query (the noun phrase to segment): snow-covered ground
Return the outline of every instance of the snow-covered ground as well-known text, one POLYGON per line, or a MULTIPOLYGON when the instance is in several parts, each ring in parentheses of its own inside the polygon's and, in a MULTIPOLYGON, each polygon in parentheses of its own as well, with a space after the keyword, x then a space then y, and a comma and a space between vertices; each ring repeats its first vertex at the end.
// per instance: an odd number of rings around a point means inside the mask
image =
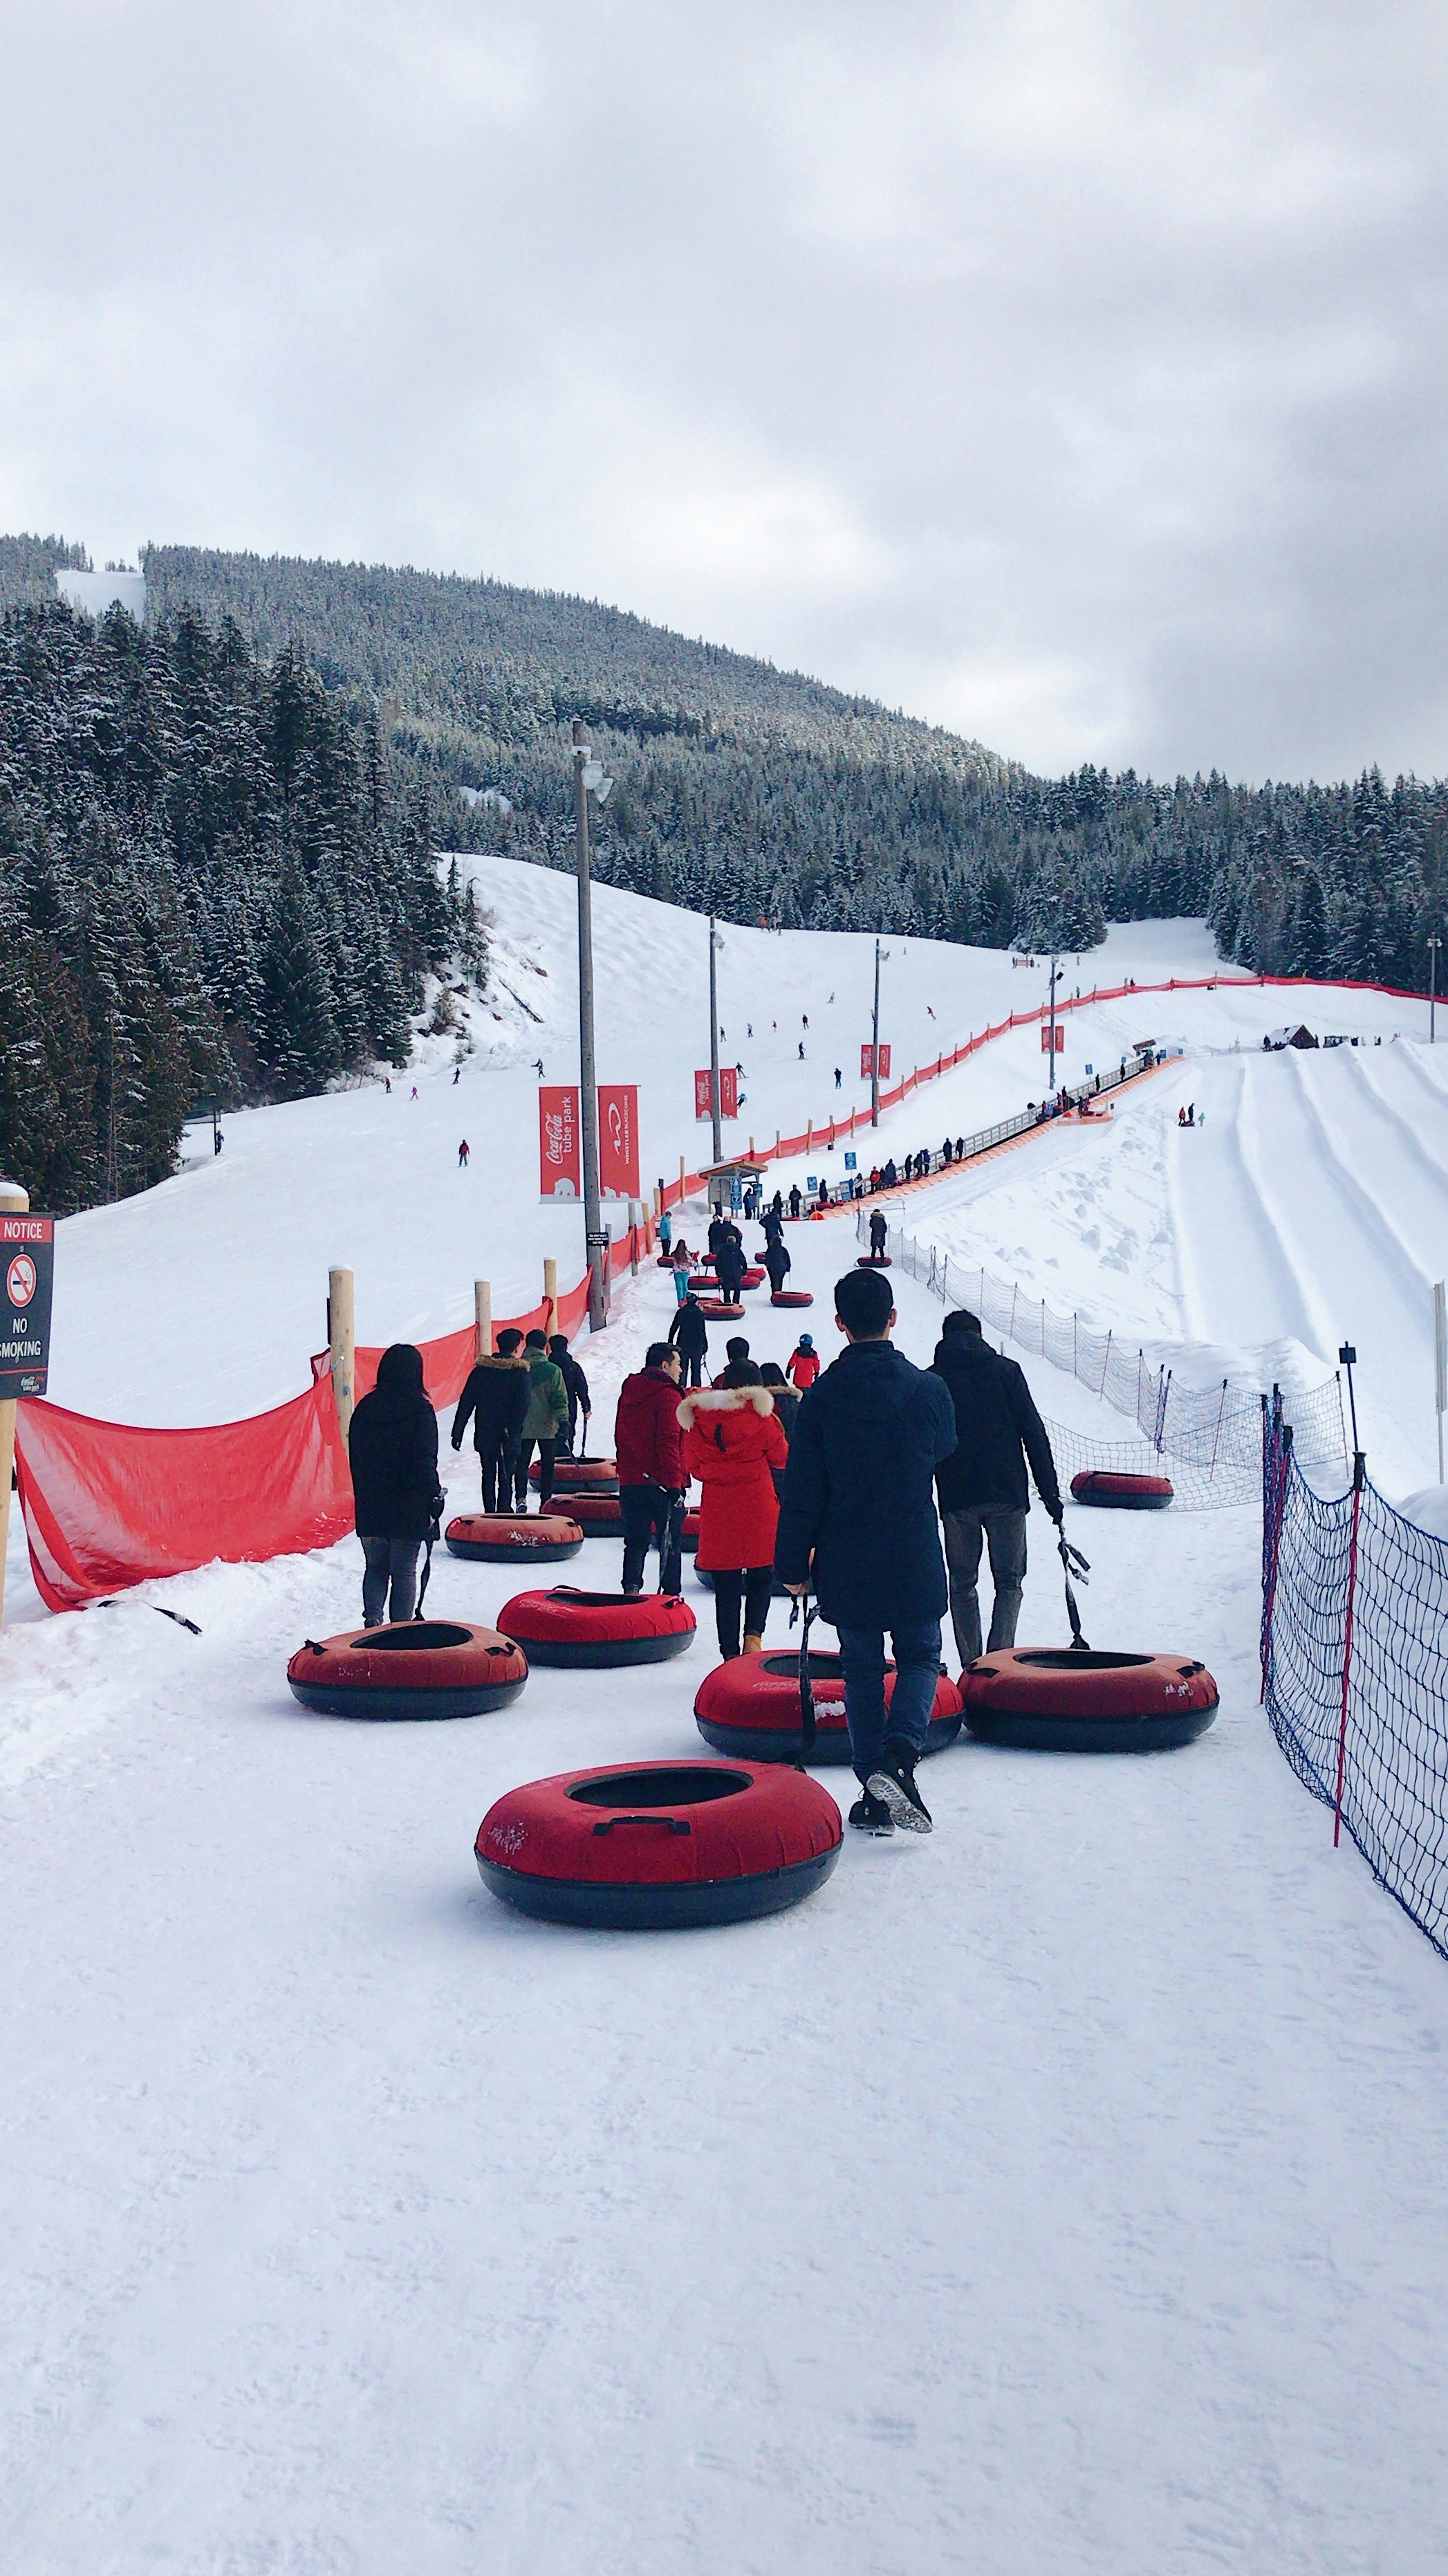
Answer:
MULTIPOLYGON (((698 1643, 678 1664, 598 1677, 537 1671, 513 1711, 453 1726, 369 1730, 302 1716, 284 1689, 286 1654, 357 1615, 358 1550, 199 1573, 76 1617, 24 1619, 0 1638, 5 2188, 0 2562, 30 2575, 591 2576, 1082 2572, 1080 2576, 1389 2576, 1443 2565, 1448 2260, 1448 1972, 1291 1778, 1257 1709, 1255 1516, 1232 1511, 1176 1519, 1076 1515, 1091 1638, 1201 1654, 1223 1688, 1218 1725, 1189 1752, 1139 1764, 1036 1759, 964 1745, 928 1767, 934 1838, 849 1844, 825 1892, 774 1923, 649 1940, 570 1935, 510 1918, 479 1887, 470 1849, 483 1810, 510 1782, 583 1762, 700 1751, 690 1704, 714 1658, 703 1591, 698 1643)), ((575 1276, 578 1215, 536 1205, 532 1052, 566 1075, 568 882, 489 862, 503 976, 549 997, 451 1075, 230 1120, 222 1161, 61 1229, 56 1396, 129 1420, 242 1412, 300 1385, 332 1260, 354 1262, 365 1338, 437 1332, 469 1312, 475 1271, 522 1303, 547 1249, 575 1276)), ((1102 1128, 1059 1131, 907 1203, 912 1227, 1039 1281, 1059 1306, 1213 1342, 1358 1338, 1368 1400, 1399 1421, 1375 1352, 1417 1333, 1415 1278, 1434 1275, 1438 1086, 1411 1008, 1360 997, 1299 1015, 1401 1041, 1303 1062, 1257 1052, 1280 996, 1221 992, 1078 1025, 1081 1055, 1175 1032, 1194 1050, 1102 1128), (1177 1094, 1207 1103, 1205 1131, 1175 1130, 1177 1094)), ((640 1078, 647 1155, 660 1172, 698 1149, 689 1109, 705 963, 699 925, 600 891, 605 1078, 640 1078)), ((780 1022, 778 1051, 742 1051, 758 1134, 828 1109, 819 1067, 857 1060, 870 943, 726 933, 724 1026, 780 1022), (790 1061, 799 1013, 831 1026, 851 1040, 790 1061)), ((907 945, 891 1034, 908 1065, 932 1001, 947 1044, 1029 995, 1006 961, 907 945)), ((1029 1031, 892 1114, 894 1151, 1014 1107, 1040 1075, 1029 1031)), ((789 1236, 810 1314, 750 1313, 756 1355, 785 1357, 801 1320, 833 1350, 827 1289, 855 1252, 844 1217, 789 1236)), ((668 1280, 645 1270, 585 1358, 605 1432, 616 1387, 671 1311, 668 1280)), ((429 1607, 490 1619, 509 1590, 503 1571, 440 1559, 429 1607)), ((1199 971, 1200 933, 1151 924, 1116 941, 1136 976, 1199 971)), ((1059 1585, 1035 1515, 1022 1638, 1064 1638, 1059 1585)), ((1122 1425, 1065 1377, 1027 1363, 1044 1411, 1115 1439, 1122 1425)), ((941 1309, 900 1278, 901 1342, 927 1359, 941 1309)), ((1430 1476, 1431 1376, 1416 1434, 1414 1483, 1430 1476)), ((617 1543, 592 1541, 583 1579, 613 1579, 617 1543)), ((476 1493, 474 1459, 447 1452, 455 1501, 476 1493)))

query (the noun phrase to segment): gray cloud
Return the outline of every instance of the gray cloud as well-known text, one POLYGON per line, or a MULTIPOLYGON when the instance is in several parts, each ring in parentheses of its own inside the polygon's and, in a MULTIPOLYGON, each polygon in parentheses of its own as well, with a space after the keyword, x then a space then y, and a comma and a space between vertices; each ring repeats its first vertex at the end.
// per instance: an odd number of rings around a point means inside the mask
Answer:
POLYGON ((1428 6, 1055 0, 807 6, 641 1, 240 6, 229 14, 148 0, 53 0, 44 13, 6 6, 0 109, 0 521, 82 535, 100 555, 155 537, 417 561, 587 592, 903 704, 1047 769, 1086 759, 1257 776, 1448 766, 1445 657, 1444 20, 1428 6))

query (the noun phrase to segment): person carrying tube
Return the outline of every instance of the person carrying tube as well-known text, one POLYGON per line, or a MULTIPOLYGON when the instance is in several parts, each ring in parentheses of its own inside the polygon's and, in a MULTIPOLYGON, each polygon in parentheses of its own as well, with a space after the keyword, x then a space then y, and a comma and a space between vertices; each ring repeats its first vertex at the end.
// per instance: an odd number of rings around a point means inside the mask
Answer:
POLYGON ((957 1445, 936 1471, 936 1488, 944 1532, 952 1625, 964 1668, 982 1656, 982 1632, 978 1580, 983 1545, 988 1552, 994 1597, 986 1651, 1011 1648, 1015 1641, 1027 1561, 1028 1461, 1042 1504, 1059 1530, 1063 1521, 1062 1499, 1049 1437, 1019 1365, 990 1348, 975 1314, 959 1309, 945 1316, 931 1369, 951 1394, 957 1445))
POLYGON ((748 1359, 732 1363, 711 1390, 687 1395, 678 1408, 686 1472, 702 1486, 697 1566, 712 1575, 719 1651, 726 1662, 740 1655, 741 1602, 744 1622, 743 1652, 761 1651, 771 1594, 778 1507, 774 1476, 787 1465, 788 1446, 756 1364, 748 1359))
POLYGON ((877 1834, 930 1831, 933 1824, 914 1777, 926 1740, 940 1673, 941 1619, 949 1600, 932 1487, 933 1471, 957 1444, 950 1393, 939 1379, 913 1366, 889 1341, 896 1313, 884 1274, 856 1268, 835 1284, 835 1313, 848 1346, 801 1402, 788 1452, 776 1544, 776 1567, 787 1589, 798 1597, 815 1591, 821 1615, 838 1631, 853 1765, 863 1792, 848 1816, 854 1829, 877 1834), (884 1698, 885 1632, 890 1632, 897 1670, 888 1717, 884 1698))
POLYGON ((528 1409, 525 1413, 515 1472, 516 1510, 526 1513, 529 1469, 533 1449, 536 1444, 540 1459, 539 1515, 546 1515, 552 1500, 555 1459, 568 1419, 568 1401, 562 1373, 548 1355, 547 1336, 539 1329, 528 1332, 524 1346, 530 1384, 528 1409))
POLYGON ((682 1529, 687 1482, 680 1426, 680 1355, 664 1341, 648 1348, 643 1369, 624 1379, 617 1401, 615 1447, 624 1531, 622 1590, 629 1598, 641 1595, 648 1548, 658 1543, 661 1592, 674 1595, 682 1591, 682 1529))
POLYGON ((473 1423, 474 1443, 480 1462, 483 1510, 510 1514, 513 1504, 516 1458, 530 1396, 530 1380, 521 1331, 509 1326, 498 1333, 496 1352, 475 1364, 466 1381, 452 1423, 451 1446, 458 1453, 470 1419, 473 1423))
POLYGON ((585 1452, 591 1418, 590 1392, 587 1377, 580 1364, 570 1353, 566 1336, 558 1332, 548 1340, 548 1353, 563 1377, 568 1406, 568 1415, 563 1447, 571 1454, 574 1448, 579 1414, 583 1416, 585 1452))
POLYGON ((792 1268, 791 1257, 780 1236, 777 1232, 767 1238, 763 1258, 763 1264, 769 1279, 772 1294, 779 1294, 792 1268))
POLYGON ((808 1392, 820 1377, 822 1364, 810 1333, 802 1333, 787 1365, 786 1376, 801 1394, 808 1392))
POLYGON ((875 1260, 881 1260, 886 1253, 888 1237, 887 1221, 882 1211, 877 1209, 871 1212, 869 1223, 870 1257, 875 1260))
POLYGON ((382 1352, 374 1389, 356 1405, 347 1438, 357 1531, 364 1554, 363 1619, 367 1628, 411 1619, 417 1602, 418 1551, 434 1531, 445 1504, 438 1477, 438 1425, 425 1391, 423 1358, 417 1347, 399 1343, 382 1352))
POLYGON ((696 1298, 689 1292, 678 1308, 671 1324, 668 1339, 669 1343, 678 1353, 682 1365, 683 1383, 694 1388, 701 1387, 708 1342, 707 1321, 696 1298))

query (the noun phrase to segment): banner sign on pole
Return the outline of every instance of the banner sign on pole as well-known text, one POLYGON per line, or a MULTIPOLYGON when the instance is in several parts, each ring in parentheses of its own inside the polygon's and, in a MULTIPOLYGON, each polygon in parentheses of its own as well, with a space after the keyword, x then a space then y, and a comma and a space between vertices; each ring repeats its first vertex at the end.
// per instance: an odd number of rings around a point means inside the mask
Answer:
POLYGON ((47 1385, 54 1256, 54 1217, 16 1212, 0 1214, 0 1401, 45 1394, 47 1385))
POLYGON ((697 1120, 708 1120, 712 1113, 711 1088, 711 1075, 709 1069, 696 1070, 694 1077, 695 1091, 695 1115, 697 1120))
POLYGON ((1041 1052, 1064 1054, 1064 1029, 1062 1023, 1056 1023, 1053 1037, 1050 1022, 1042 1023, 1040 1034, 1041 1052))
POLYGON ((602 1196, 637 1199, 640 1194, 638 1128, 638 1093, 636 1085, 599 1085, 598 1092, 600 1185, 602 1196))
MULTIPOLYGON (((861 1044, 861 1063, 860 1072, 862 1081, 870 1079, 875 1070, 874 1061, 876 1050, 872 1044, 866 1042, 861 1044)), ((891 1069, 891 1043, 882 1041, 878 1050, 879 1061, 878 1070, 879 1079, 888 1080, 891 1069)))
MULTIPOLYGON (((721 1066, 719 1078, 720 1094, 720 1116, 724 1119, 735 1119, 739 1116, 738 1073, 734 1066, 721 1066)), ((695 1072, 695 1119, 706 1120, 711 1117, 711 1077, 708 1069, 695 1072)))
POLYGON ((539 1086, 540 1198, 578 1198, 581 1194, 581 1143, 578 1087, 539 1086))

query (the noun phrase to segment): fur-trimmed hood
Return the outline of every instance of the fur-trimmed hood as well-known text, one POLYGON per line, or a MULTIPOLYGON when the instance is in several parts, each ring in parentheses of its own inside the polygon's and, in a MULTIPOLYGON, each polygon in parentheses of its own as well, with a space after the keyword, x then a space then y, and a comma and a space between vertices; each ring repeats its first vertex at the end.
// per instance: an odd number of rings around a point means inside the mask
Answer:
POLYGON ((751 1409, 762 1417, 769 1417, 774 1411, 771 1390, 762 1387, 716 1388, 694 1391, 681 1401, 677 1417, 681 1431, 690 1430, 700 1412, 741 1412, 751 1409))

